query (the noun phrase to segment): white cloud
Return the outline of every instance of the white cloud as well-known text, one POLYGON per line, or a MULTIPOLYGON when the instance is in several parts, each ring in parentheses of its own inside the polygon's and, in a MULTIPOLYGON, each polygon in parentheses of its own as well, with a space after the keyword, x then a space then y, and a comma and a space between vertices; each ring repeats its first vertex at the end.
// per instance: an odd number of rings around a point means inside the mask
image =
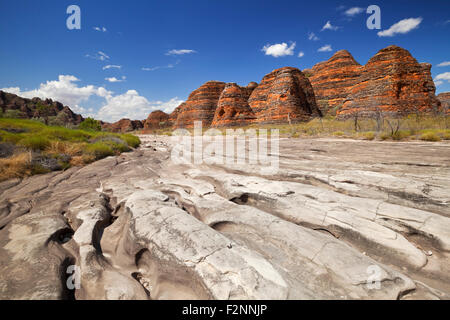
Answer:
POLYGON ((300 51, 298 55, 299 59, 300 58, 304 57, 305 53, 301 51, 300 51))
POLYGON ((180 59, 173 64, 169 64, 164 66, 148 67, 142 67, 141 70, 146 71, 155 71, 161 69, 171 69, 173 68, 181 62, 180 59))
POLYGON ((329 52, 333 51, 332 48, 332 46, 330 45, 326 45, 318 49, 318 52, 329 52))
POLYGON ((350 8, 344 12, 344 14, 350 17, 352 17, 363 12, 364 10, 363 8, 359 7, 354 7, 350 8))
POLYGON ((440 74, 435 77, 435 80, 442 80, 449 81, 450 83, 450 72, 445 72, 440 74))
POLYGON ((272 45, 269 44, 263 47, 262 51, 267 55, 274 56, 272 57, 292 56, 294 53, 294 51, 296 44, 294 41, 289 47, 287 43, 276 44, 272 45))
POLYGON ((420 17, 418 18, 411 18, 402 20, 396 23, 389 28, 389 29, 381 31, 377 33, 379 37, 392 37, 397 34, 405 34, 419 27, 420 23, 424 20, 420 17))
POLYGON ((320 40, 316 35, 314 32, 312 32, 308 34, 308 39, 312 41, 316 41, 320 40))
POLYGON ((196 53, 196 51, 195 50, 185 49, 178 50, 174 49, 175 50, 171 50, 166 53, 166 55, 180 55, 196 53))
POLYGON ((58 80, 48 81, 46 83, 42 83, 38 89, 27 91, 23 91, 19 88, 5 88, 0 90, 13 93, 25 98, 31 98, 38 97, 42 99, 50 98, 69 106, 72 109, 81 108, 80 103, 87 101, 92 96, 98 96, 106 99, 112 95, 112 92, 102 87, 96 87, 92 85, 88 85, 80 88, 75 82, 81 81, 73 75, 60 75, 58 80))
POLYGON ((108 30, 104 27, 94 27, 93 29, 100 32, 105 32, 108 30))
POLYGON ((86 57, 98 60, 103 61, 109 60, 111 58, 108 55, 101 51, 98 51, 94 56, 87 54, 86 57))
POLYGON ((120 82, 124 82, 126 79, 125 75, 124 77, 123 75, 121 79, 117 79, 116 77, 108 77, 104 79, 107 81, 113 83, 120 82))
POLYGON ((112 69, 120 69, 123 67, 119 65, 107 65, 103 67, 103 70, 112 69))
POLYGON ((114 95, 112 91, 108 91, 103 87, 98 87, 91 85, 80 87, 74 82, 81 81, 74 76, 70 75, 60 75, 58 80, 42 83, 38 89, 27 91, 23 91, 18 87, 0 89, 0 90, 18 95, 25 98, 30 98, 39 97, 43 99, 50 98, 70 107, 74 112, 79 113, 86 117, 92 117, 101 120, 113 122, 117 121, 123 118, 136 119, 142 120, 147 118, 149 113, 156 110, 162 110, 168 113, 171 112, 184 101, 177 98, 173 98, 168 101, 149 101, 144 97, 139 95, 136 90, 129 90, 125 93, 120 95, 114 95), (79 105, 94 96, 103 98, 105 103, 97 113, 92 107, 89 108, 79 105))
POLYGON ((436 81, 434 82, 436 86, 439 86, 445 83, 442 81, 436 81))
POLYGON ((445 67, 450 66, 450 61, 445 61, 437 65, 439 67, 445 67))
POLYGON ((335 31, 339 29, 339 27, 335 26, 332 25, 330 21, 327 21, 327 22, 323 27, 321 30, 322 31, 327 30, 331 30, 335 31))
POLYGON ((106 104, 101 108, 97 114, 97 118, 107 121, 114 122, 124 118, 135 119, 139 119, 141 120, 146 119, 151 112, 157 110, 162 110, 169 113, 184 101, 179 99, 176 97, 166 102, 158 101, 149 101, 144 97, 139 95, 139 93, 135 90, 128 90, 126 93, 109 98, 106 104))

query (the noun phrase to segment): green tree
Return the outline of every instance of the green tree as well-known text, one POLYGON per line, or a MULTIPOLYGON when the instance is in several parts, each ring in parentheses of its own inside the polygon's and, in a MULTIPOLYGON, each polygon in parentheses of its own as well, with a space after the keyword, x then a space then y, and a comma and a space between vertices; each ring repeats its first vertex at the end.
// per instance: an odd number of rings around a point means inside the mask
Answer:
POLYGON ((51 107, 40 102, 38 102, 36 106, 36 108, 39 117, 44 119, 44 122, 47 126, 48 124, 49 118, 51 114, 51 107))
POLYGON ((79 125, 79 129, 91 131, 101 131, 101 126, 100 122, 92 118, 87 118, 79 125))

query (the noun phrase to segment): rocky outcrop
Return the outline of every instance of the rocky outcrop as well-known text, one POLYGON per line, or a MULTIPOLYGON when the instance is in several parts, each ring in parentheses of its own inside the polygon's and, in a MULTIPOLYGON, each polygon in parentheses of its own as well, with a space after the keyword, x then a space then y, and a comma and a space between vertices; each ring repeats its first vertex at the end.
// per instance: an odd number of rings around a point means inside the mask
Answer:
POLYGON ((264 77, 258 87, 254 90, 249 99, 249 104, 256 117, 255 123, 284 123, 310 120, 312 116, 320 116, 321 113, 317 106, 313 89, 309 81, 299 69, 288 67, 284 67, 273 71, 264 77))
POLYGON ((143 145, 139 150, 116 157, 109 157, 82 168, 74 167, 62 172, 0 182, 0 300, 33 299, 149 299, 153 300, 188 299, 336 299, 450 299, 450 229, 448 144, 412 144, 405 148, 404 143, 370 143, 354 140, 333 140, 281 139, 279 152, 290 157, 280 157, 280 171, 261 175, 260 166, 234 163, 226 167, 210 164, 177 164, 170 159, 174 145, 170 138, 142 136, 143 145))
POLYGON ((76 114, 68 107, 59 102, 48 99, 43 100, 37 97, 32 99, 23 98, 13 94, 2 91, 0 91, 0 109, 2 113, 7 115, 9 113, 14 117, 27 119, 40 118, 45 120, 48 124, 63 125, 78 125, 84 120, 82 116, 78 114, 76 114))
POLYGON ((225 87, 219 99, 216 111, 212 123, 211 127, 219 127, 242 126, 247 125, 256 119, 254 112, 249 105, 248 100, 253 90, 257 87, 257 83, 251 83, 246 87, 241 87, 234 83, 228 83, 225 87))
POLYGON ((157 111, 152 112, 144 122, 143 125, 143 129, 146 130, 154 130, 166 128, 170 127, 174 124, 170 121, 170 115, 165 113, 165 112, 157 110, 157 111))
POLYGON ((113 123, 102 123, 102 130, 117 133, 125 133, 140 130, 144 127, 143 122, 138 120, 122 119, 117 122, 113 123))
POLYGON ((442 106, 441 108, 444 114, 449 114, 450 112, 450 92, 445 92, 447 93, 442 93, 437 96, 437 97, 440 101, 442 106))
POLYGON ((187 101, 178 107, 177 114, 177 118, 175 122, 175 128, 192 128, 195 121, 202 121, 204 127, 209 127, 213 121, 218 102, 221 94, 225 87, 225 83, 216 81, 209 81, 196 90, 191 93, 187 101))
POLYGON ((323 114, 327 114, 331 109, 334 113, 338 108, 342 106, 348 95, 349 90, 356 84, 360 75, 362 67, 347 50, 341 50, 334 54, 328 61, 319 63, 311 69, 305 70, 303 71, 310 81, 313 87, 318 105, 323 114))

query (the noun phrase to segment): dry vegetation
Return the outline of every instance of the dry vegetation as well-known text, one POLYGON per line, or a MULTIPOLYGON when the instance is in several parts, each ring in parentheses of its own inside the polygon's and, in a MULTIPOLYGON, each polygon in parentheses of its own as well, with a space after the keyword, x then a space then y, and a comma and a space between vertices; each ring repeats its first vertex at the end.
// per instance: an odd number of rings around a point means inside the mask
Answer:
MULTIPOLYGON (((442 116, 413 116, 397 119, 389 118, 385 118, 380 120, 372 119, 360 119, 338 120, 334 117, 328 116, 324 118, 317 118, 305 123, 278 125, 280 124, 252 125, 238 129, 278 129, 281 136, 294 138, 311 137, 336 137, 366 140, 379 140, 384 141, 388 140, 403 141, 415 140, 432 141, 450 140, 450 117, 442 116)), ((172 135, 173 129, 163 129, 144 132, 149 134, 166 135, 172 135)), ((218 129, 224 133, 226 129, 218 129)))
POLYGON ((106 157, 129 151, 139 146, 140 140, 135 136, 128 134, 117 134, 85 129, 83 130, 52 126, 48 126, 40 122, 28 120, 0 118, 0 147, 4 150, 10 150, 0 157, 0 181, 16 177, 22 177, 34 174, 66 169, 72 166, 81 166, 106 157))

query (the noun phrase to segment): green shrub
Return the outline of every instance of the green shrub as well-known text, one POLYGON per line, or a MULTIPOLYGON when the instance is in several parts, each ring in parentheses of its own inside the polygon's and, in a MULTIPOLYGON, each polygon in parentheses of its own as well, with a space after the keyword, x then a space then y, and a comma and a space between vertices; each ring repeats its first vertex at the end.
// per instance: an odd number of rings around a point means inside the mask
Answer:
POLYGON ((22 138, 22 135, 20 134, 16 134, 12 133, 2 130, 0 130, 0 141, 4 142, 8 142, 13 144, 17 144, 22 138))
POLYGON ((44 136, 37 135, 33 135, 31 136, 27 136, 20 140, 18 143, 20 145, 33 150, 44 150, 50 146, 50 140, 48 139, 44 136))
POLYGON ((85 148, 86 153, 87 153, 94 156, 97 160, 101 159, 114 155, 114 150, 108 145, 103 142, 96 142, 92 144, 88 144, 85 148))
POLYGON ((130 147, 135 148, 139 147, 141 143, 140 139, 136 136, 129 134, 124 134, 120 136, 130 147))
POLYGON ((434 142, 441 141, 441 139, 436 133, 432 132, 425 132, 427 133, 423 133, 420 137, 420 140, 434 142))
POLYGON ((391 134, 384 132, 380 135, 380 139, 384 141, 389 139, 391 138, 391 134))
POLYGON ((406 139, 411 136, 411 132, 409 131, 405 131, 401 130, 399 131, 398 131, 392 135, 391 134, 392 139, 398 141, 406 139))
POLYGON ((375 138, 375 133, 373 132, 364 132, 366 133, 362 133, 361 135, 364 140, 374 140, 375 138))
POLYGON ((450 140, 450 131, 447 131, 443 133, 442 139, 446 140, 450 140))
POLYGON ((79 125, 79 129, 83 130, 92 131, 101 131, 101 126, 100 122, 92 118, 87 118, 79 125))
POLYGON ((345 133, 341 131, 337 131, 333 133, 333 135, 338 136, 340 137, 345 135, 345 133))
POLYGON ((10 109, 5 111, 3 117, 5 118, 16 119, 23 118, 23 115, 21 111, 20 110, 16 110, 10 109))

